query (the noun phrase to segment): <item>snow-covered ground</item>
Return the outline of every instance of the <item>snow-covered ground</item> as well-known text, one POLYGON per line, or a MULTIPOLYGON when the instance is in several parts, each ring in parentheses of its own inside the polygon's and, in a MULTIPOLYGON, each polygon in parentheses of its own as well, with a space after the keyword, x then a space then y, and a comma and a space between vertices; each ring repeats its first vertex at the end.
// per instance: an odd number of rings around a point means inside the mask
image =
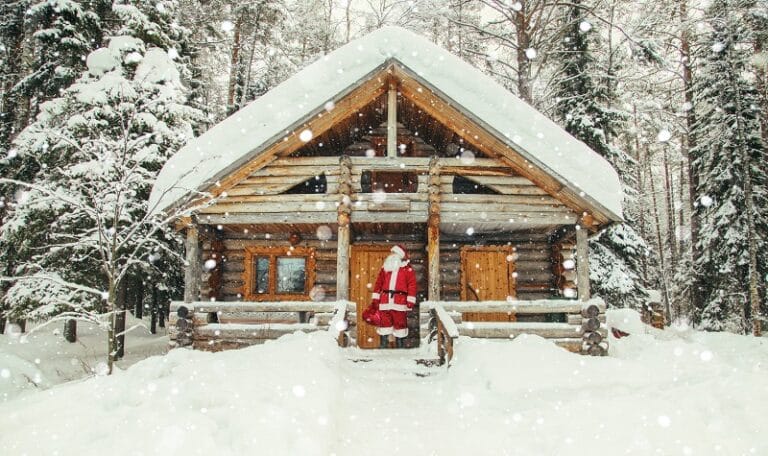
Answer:
MULTIPOLYGON (((45 324, 29 326, 30 331, 24 334, 18 333, 18 327, 8 327, 5 335, 0 335, 0 403, 7 401, 21 394, 42 390, 58 384, 84 378, 106 369, 107 338, 105 329, 93 323, 78 322, 78 337, 75 343, 66 342, 62 336, 63 320, 45 324)), ((120 367, 125 368, 152 355, 165 354, 168 350, 168 341, 165 328, 157 328, 157 334, 150 334, 147 320, 139 321, 128 314, 125 357, 116 364, 120 367)))
MULTIPOLYGON (((632 324, 638 331, 628 338, 612 341, 611 357, 593 358, 571 354, 536 336, 521 337, 511 341, 459 340, 451 369, 418 367, 410 358, 425 355, 414 351, 368 352, 337 348, 328 333, 294 334, 261 346, 214 354, 179 349, 141 361, 111 377, 98 376, 33 393, 25 393, 0 405, 0 455, 42 454, 211 455, 380 455, 401 453, 455 455, 768 455, 768 439, 763 432, 768 411, 768 345, 765 339, 678 329, 661 332, 632 324), (350 360, 371 357, 370 362, 350 360)), ((611 317, 621 322, 623 314, 611 317)))

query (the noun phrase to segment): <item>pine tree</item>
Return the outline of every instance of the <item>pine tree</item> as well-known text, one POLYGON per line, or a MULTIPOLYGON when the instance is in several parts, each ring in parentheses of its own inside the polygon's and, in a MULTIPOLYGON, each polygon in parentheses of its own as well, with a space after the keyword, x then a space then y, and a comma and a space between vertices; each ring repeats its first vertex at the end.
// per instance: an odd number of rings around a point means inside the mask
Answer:
POLYGON ((701 297, 701 304, 695 315, 695 321, 704 329, 743 332, 752 327, 759 333, 759 289, 765 290, 764 276, 768 270, 766 265, 768 218, 768 182, 765 175, 766 151, 760 137, 759 106, 754 86, 745 76, 749 69, 750 48, 746 45, 751 39, 744 15, 753 2, 728 0, 712 4, 706 12, 711 31, 701 51, 701 62, 695 100, 697 147, 692 150, 694 170, 699 177, 695 207, 701 222, 698 239, 700 256, 694 260, 698 275, 697 289, 701 297))
POLYGON ((65 312, 92 319, 104 312, 110 312, 109 335, 109 371, 117 355, 117 298, 120 287, 131 277, 144 278, 151 273, 164 282, 180 265, 175 236, 161 220, 147 215, 147 199, 156 175, 167 159, 193 135, 193 126, 201 114, 187 105, 187 90, 182 84, 177 52, 156 45, 170 46, 175 40, 163 40, 169 31, 153 22, 137 7, 117 4, 113 12, 120 21, 115 31, 128 34, 113 36, 106 47, 100 48, 87 55, 87 70, 59 97, 42 104, 37 120, 16 137, 17 160, 31 163, 35 170, 34 175, 25 181, 2 179, 3 183, 17 185, 19 196, 4 223, 0 240, 3 248, 17 250, 18 257, 26 260, 15 271, 19 277, 5 298, 16 315, 45 314, 65 312), (150 46, 139 35, 156 41, 150 46))
POLYGON ((56 97, 80 75, 85 66, 85 55, 102 44, 103 34, 101 21, 109 7, 108 0, 97 0, 86 2, 76 2, 65 0, 36 0, 31 2, 26 13, 26 28, 32 31, 34 42, 33 63, 30 67, 34 70, 18 83, 17 89, 29 97, 37 100, 38 104, 56 97))
MULTIPOLYGON (((614 75, 610 72, 606 74, 598 74, 598 66, 591 47, 598 43, 599 35, 595 33, 585 15, 586 6, 577 0, 567 10, 564 20, 566 31, 560 56, 560 67, 556 93, 557 99, 556 112, 566 130, 608 160, 617 169, 625 187, 625 206, 634 192, 631 188, 635 163, 625 152, 612 144, 622 126, 626 121, 626 116, 611 106, 617 100, 610 83, 614 75)), ((602 296, 612 305, 638 307, 642 304, 647 294, 640 275, 641 260, 648 252, 648 246, 633 228, 632 212, 624 210, 625 223, 611 227, 600 233, 590 243, 590 278, 593 292, 602 296)))

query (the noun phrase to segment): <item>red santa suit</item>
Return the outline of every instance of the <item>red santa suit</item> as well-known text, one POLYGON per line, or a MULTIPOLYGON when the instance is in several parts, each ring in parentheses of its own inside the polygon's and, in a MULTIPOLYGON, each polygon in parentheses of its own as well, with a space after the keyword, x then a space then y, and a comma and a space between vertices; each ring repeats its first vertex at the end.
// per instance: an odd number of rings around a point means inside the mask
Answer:
POLYGON ((377 327, 377 333, 382 336, 393 335, 398 338, 404 338, 408 336, 407 320, 406 315, 408 310, 412 309, 416 302, 416 279, 414 270, 409 264, 407 253, 403 246, 397 245, 391 249, 392 254, 386 259, 378 275, 372 294, 372 303, 378 306, 381 317, 381 326, 377 327))

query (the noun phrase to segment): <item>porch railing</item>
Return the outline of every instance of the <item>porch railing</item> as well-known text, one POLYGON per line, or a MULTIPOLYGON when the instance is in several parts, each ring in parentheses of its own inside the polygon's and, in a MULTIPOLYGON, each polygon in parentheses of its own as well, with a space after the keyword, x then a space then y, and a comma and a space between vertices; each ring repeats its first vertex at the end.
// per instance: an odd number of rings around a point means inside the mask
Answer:
POLYGON ((329 302, 300 301, 272 302, 221 302, 199 301, 188 303, 181 301, 175 301, 171 303, 169 335, 172 343, 178 346, 192 346, 197 349, 212 351, 242 347, 259 343, 298 331, 311 332, 326 330, 344 347, 348 342, 348 309, 355 304, 344 300, 329 302))
POLYGON ((511 339, 522 334, 534 334, 553 341, 557 345, 572 351, 584 354, 601 356, 607 354, 607 331, 604 327, 606 305, 601 298, 594 298, 584 302, 571 300, 494 301, 427 301, 422 304, 422 308, 428 311, 433 322, 432 331, 437 337, 438 355, 443 363, 444 353, 449 353, 448 363, 453 356, 454 342, 459 335, 478 338, 511 339), (486 313, 515 315, 517 321, 502 322, 494 321, 464 321, 463 317, 465 313, 481 314, 486 313), (544 319, 549 321, 531 321, 544 319))

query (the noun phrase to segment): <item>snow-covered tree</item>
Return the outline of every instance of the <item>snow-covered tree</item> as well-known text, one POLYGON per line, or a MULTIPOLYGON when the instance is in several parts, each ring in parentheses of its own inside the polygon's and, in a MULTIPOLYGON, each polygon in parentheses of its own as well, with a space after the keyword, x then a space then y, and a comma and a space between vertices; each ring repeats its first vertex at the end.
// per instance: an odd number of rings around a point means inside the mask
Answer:
POLYGON ((745 22, 745 14, 753 2, 727 0, 712 4, 707 11, 707 21, 711 30, 702 51, 695 102, 697 146, 692 150, 694 170, 699 178, 695 205, 700 221, 698 241, 700 256, 693 260, 697 273, 696 292, 700 293, 700 306, 695 315, 696 320, 704 329, 742 332, 751 328, 759 334, 759 295, 765 288, 768 223, 768 182, 764 167, 768 157, 760 136, 759 105, 752 77, 748 78, 749 58, 752 53, 750 31, 745 22))
MULTIPOLYGON (((564 20, 566 30, 559 55, 560 68, 556 85, 556 113, 566 130, 608 160, 618 171, 625 187, 625 207, 636 192, 631 186, 634 181, 633 167, 637 165, 632 158, 614 144, 620 130, 626 122, 626 115, 614 107, 617 97, 612 88, 612 80, 615 76, 613 68, 609 67, 601 73, 595 57, 593 48, 599 48, 600 34, 595 31, 585 12, 590 7, 577 0, 566 8, 564 20)), ((602 296, 613 305, 639 307, 647 296, 640 272, 642 259, 647 255, 648 246, 635 230, 630 211, 625 211, 626 223, 609 228, 591 240, 590 277, 593 291, 602 296)))
POLYGON ((115 331, 118 289, 129 275, 154 273, 158 277, 167 277, 169 270, 152 270, 158 258, 178 259, 175 237, 162 220, 147 215, 146 201, 156 174, 167 159, 193 135, 192 126, 200 113, 186 105, 186 92, 174 60, 175 54, 159 47, 151 47, 135 36, 113 36, 106 47, 95 50, 87 57, 87 72, 57 98, 43 104, 38 118, 15 139, 18 158, 35 164, 37 171, 27 182, 3 180, 20 188, 18 196, 2 228, 2 244, 16 247, 25 262, 16 268, 14 284, 6 297, 14 313, 59 312, 63 309, 90 316, 106 312, 111 315, 109 327, 109 370, 116 356, 117 342, 115 331))

